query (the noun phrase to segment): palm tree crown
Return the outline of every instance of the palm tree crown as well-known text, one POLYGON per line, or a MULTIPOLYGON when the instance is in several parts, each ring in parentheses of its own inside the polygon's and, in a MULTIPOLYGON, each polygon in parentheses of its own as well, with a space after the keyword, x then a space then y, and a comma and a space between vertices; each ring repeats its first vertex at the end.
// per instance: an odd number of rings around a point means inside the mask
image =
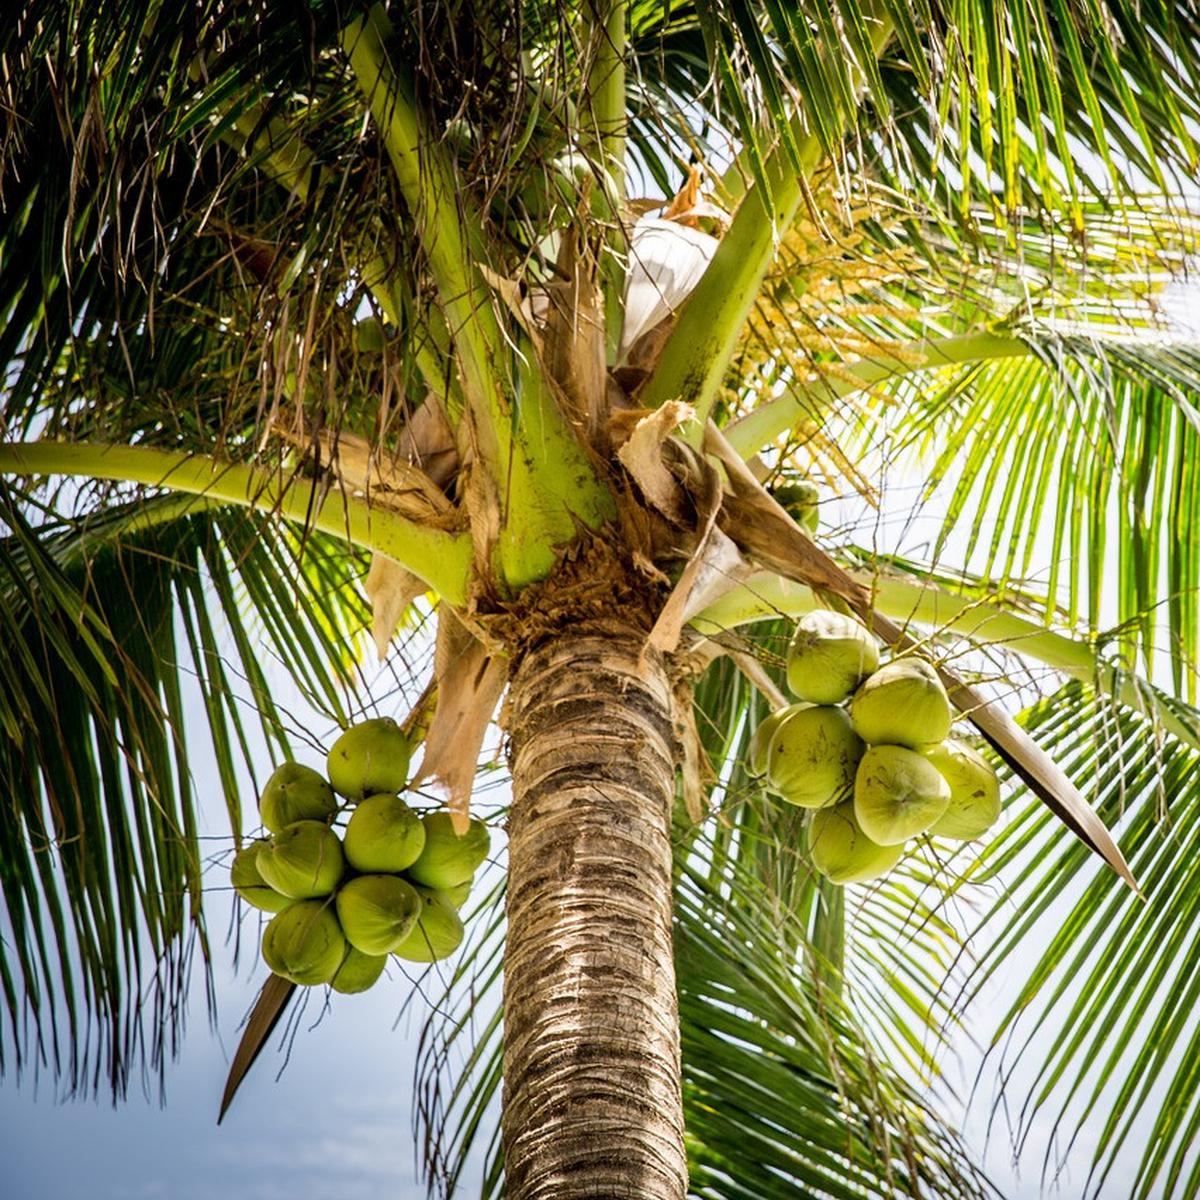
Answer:
MULTIPOLYGON (((80 0, 22 5, 0 31, 0 357, 5 371, 0 427, 0 777, 10 811, 1 825, 0 1068, 49 1064, 71 1089, 123 1092, 145 1049, 160 1069, 207 945, 191 755, 211 742, 236 844, 257 823, 243 797, 256 772, 243 723, 250 708, 279 759, 292 751, 262 663, 274 654, 314 708, 342 727, 364 708, 364 633, 385 653, 398 630, 437 616, 436 670, 406 722, 456 814, 466 813, 480 745, 509 678, 514 763, 538 737, 519 686, 548 646, 625 621, 662 686, 674 759, 668 891, 688 1187, 695 1196, 988 1195, 991 1187, 929 1096, 939 1052, 972 996, 1003 972, 1024 981, 993 1041, 1040 1057, 1025 1113, 1100 1129, 1088 1189, 1098 1195, 1120 1154, 1136 1160, 1138 1194, 1200 1195, 1193 966, 1199 955, 1191 847, 1200 832, 1200 355, 1185 277, 1200 233, 1194 186, 1200 113, 1200 15, 1192 2, 1027 0, 597 0, 360 5, 80 0), (790 621, 825 606, 856 612, 883 641, 935 658, 976 741, 1006 773, 1003 831, 986 843, 926 842, 883 881, 840 889, 814 873, 804 847, 805 812, 770 800, 745 763, 752 731, 781 700, 790 621), (802 532, 785 489, 805 479, 820 488, 818 531, 802 532), (875 527, 875 514, 899 514, 934 531, 918 548, 875 527), (186 676, 202 691, 208 728, 183 721, 186 676)), ((501 984, 504 885, 489 899, 422 1045, 431 1186, 452 1187, 501 1082, 501 1020, 476 1030, 465 1014, 501 984)))

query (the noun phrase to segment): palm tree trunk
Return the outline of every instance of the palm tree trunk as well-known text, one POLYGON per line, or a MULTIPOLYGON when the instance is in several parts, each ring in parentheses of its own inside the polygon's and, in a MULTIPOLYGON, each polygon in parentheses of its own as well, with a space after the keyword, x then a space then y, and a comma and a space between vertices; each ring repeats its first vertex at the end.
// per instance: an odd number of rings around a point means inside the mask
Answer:
POLYGON ((686 1191, 677 1007, 671 933, 671 810, 675 789, 670 687, 660 658, 638 664, 645 632, 616 623, 563 634, 528 652, 517 667, 510 690, 513 798, 509 829, 508 937, 505 968, 504 1145, 508 1200, 680 1200, 686 1191))

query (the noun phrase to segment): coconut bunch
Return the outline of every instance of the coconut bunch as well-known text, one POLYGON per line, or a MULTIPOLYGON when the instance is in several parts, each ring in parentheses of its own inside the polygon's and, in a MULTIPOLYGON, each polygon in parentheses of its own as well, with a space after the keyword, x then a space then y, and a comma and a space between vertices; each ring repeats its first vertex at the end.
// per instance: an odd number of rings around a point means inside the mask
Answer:
POLYGON ((800 618, 789 647, 786 681, 800 702, 777 710, 757 727, 749 745, 748 766, 752 775, 765 776, 768 788, 787 802, 812 810, 808 828, 808 848, 815 868, 838 884, 876 879, 897 865, 909 840, 928 834, 966 841, 982 836, 997 820, 1001 806, 995 770, 972 747, 950 736, 953 709, 937 672, 929 662, 915 655, 900 656, 881 666, 878 643, 861 622, 837 612, 818 610, 800 618))
POLYGON ((447 812, 416 812, 400 797, 407 785, 411 746, 396 722, 386 718, 364 721, 343 732, 329 752, 325 775, 295 762, 282 763, 270 777, 259 800, 261 821, 270 834, 245 846, 233 859, 230 881, 243 900, 273 916, 263 931, 262 955, 273 972, 304 986, 327 984, 344 994, 365 991, 379 979, 389 956, 423 964, 445 958, 457 949, 465 933, 459 910, 468 897, 476 872, 491 849, 487 827, 475 819, 459 837, 447 812), (348 809, 349 816, 340 834, 334 824, 348 809))

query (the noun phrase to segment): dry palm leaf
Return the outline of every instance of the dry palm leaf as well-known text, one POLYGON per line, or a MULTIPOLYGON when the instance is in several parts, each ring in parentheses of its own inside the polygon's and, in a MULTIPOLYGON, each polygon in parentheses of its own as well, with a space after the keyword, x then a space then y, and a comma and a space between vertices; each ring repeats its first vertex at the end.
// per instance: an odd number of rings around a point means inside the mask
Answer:
POLYGON ((546 286, 547 303, 542 354, 547 373, 557 386, 563 410, 578 428, 585 430, 590 441, 599 424, 606 398, 605 337, 603 299, 597 279, 596 253, 573 225, 563 233, 557 264, 556 279, 546 286))
POLYGON ((425 472, 402 456, 389 453, 360 436, 349 431, 309 428, 301 413, 294 413, 289 420, 276 422, 275 432, 297 447, 316 450, 321 465, 333 474, 341 487, 353 494, 363 496, 413 519, 443 527, 451 527, 455 522, 454 506, 443 492, 425 472))
POLYGON ((371 630, 380 663, 385 660, 394 634, 412 601, 429 590, 428 586, 421 578, 386 556, 376 553, 372 557, 364 587, 372 609, 371 630))
POLYGON ((447 605, 438 609, 438 628, 435 654, 436 708, 425 739, 423 760, 414 783, 430 779, 445 787, 449 795, 449 806, 455 829, 461 834, 467 829, 470 797, 477 772, 480 749, 507 680, 507 663, 493 653, 471 633, 447 605))
POLYGON ((271 974, 264 984, 248 1020, 232 1062, 220 1105, 217 1123, 221 1123, 232 1102, 241 1083, 257 1058, 266 1042, 277 1025, 297 985, 279 975, 271 974))

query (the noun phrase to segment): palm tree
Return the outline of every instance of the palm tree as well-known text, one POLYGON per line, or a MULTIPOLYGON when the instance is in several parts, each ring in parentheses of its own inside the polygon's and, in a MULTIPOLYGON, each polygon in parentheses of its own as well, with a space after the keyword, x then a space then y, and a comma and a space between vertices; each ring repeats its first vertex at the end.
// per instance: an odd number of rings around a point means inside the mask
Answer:
POLYGON ((4 1068, 49 1063, 74 1088, 125 1087, 142 1054, 158 1065, 175 1041, 197 951, 207 957, 190 753, 211 739, 236 841, 251 764, 238 696, 247 694, 281 757, 291 748, 262 665, 270 652, 332 724, 354 717, 364 627, 386 648, 398 627, 437 613, 436 672, 406 720, 457 815, 466 813, 479 749, 501 696, 512 783, 506 883, 475 918, 479 936, 426 1030, 421 1071, 431 1187, 451 1189, 503 1078, 503 1133, 487 1183, 513 1197, 983 1195, 991 1190, 927 1088, 946 1034, 996 972, 1020 972, 1021 994, 994 1037, 1043 1057, 1024 1113, 1101 1129, 1089 1187, 1097 1193, 1124 1146, 1136 1155, 1138 1194, 1197 1195, 1198 1039, 1194 1026, 1200 718, 1195 706, 1200 574, 1200 350, 1173 320, 1198 227, 1190 206, 1200 103, 1200 19, 1193 4, 1024 0, 700 0, 358 5, 76 0, 22 5, 0 32, 4 149, 0 164, 0 358, 4 363, 1 719, 4 1068), (919 642, 939 663, 956 703, 1010 773, 1009 820, 987 847, 926 845, 881 884, 839 890, 813 873, 802 850, 803 813, 773 805, 744 769, 747 736, 778 702, 789 618, 830 603, 855 612, 893 647, 919 642), (922 552, 883 551, 868 522, 801 531, 779 488, 801 476, 895 514, 897 481, 919 481, 910 516, 935 520, 922 552), (503 977, 503 1016, 476 1030, 466 1015, 503 977), (182 719, 186 678, 204 695, 206 732, 182 719), (1047 934, 1052 903, 1070 912, 1047 934))

